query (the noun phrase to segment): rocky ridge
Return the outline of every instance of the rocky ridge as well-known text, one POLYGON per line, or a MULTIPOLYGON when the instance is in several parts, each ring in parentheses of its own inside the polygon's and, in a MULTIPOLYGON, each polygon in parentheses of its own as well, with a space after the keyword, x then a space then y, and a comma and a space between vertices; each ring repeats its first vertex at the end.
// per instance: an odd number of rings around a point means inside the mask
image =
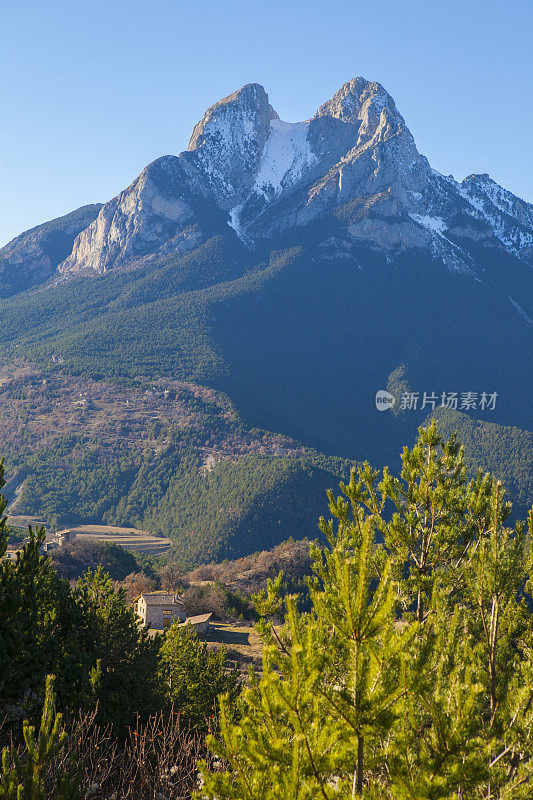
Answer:
POLYGON ((38 226, 18 236, 0 250, 0 297, 43 283, 49 279, 57 267, 72 250, 75 238, 82 231, 96 218, 103 205, 97 204, 82 207, 71 213, 38 226))
MULTIPOLYGON (((469 250, 472 243, 502 250, 528 264, 533 263, 533 206, 495 183, 488 175, 473 175, 460 182, 437 173, 417 150, 414 139, 392 98, 381 85, 359 77, 349 81, 307 121, 298 123, 283 122, 272 107, 264 88, 257 84, 249 84, 210 107, 194 129, 187 150, 178 156, 165 156, 148 165, 131 185, 101 208, 96 218, 78 232, 69 255, 56 267, 60 281, 81 274, 101 274, 112 268, 129 266, 141 257, 194 250, 216 232, 237 236, 250 250, 297 230, 302 230, 321 219, 324 231, 318 250, 325 258, 354 252, 361 245, 378 251, 390 259, 410 248, 425 249, 452 269, 480 276, 469 250)), ((21 269, 32 272, 33 284, 48 276, 52 265, 44 269, 34 255, 21 269)))

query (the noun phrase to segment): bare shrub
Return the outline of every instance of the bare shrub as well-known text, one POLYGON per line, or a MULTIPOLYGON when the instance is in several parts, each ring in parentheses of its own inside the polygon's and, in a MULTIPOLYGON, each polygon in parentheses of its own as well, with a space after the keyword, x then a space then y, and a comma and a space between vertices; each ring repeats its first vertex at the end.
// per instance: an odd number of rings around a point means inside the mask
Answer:
POLYGON ((185 573, 185 569, 178 563, 172 562, 162 567, 159 571, 159 576, 162 588, 166 591, 173 592, 178 592, 182 590, 183 586, 183 577, 185 573))
POLYGON ((311 573, 311 560, 309 554, 309 540, 293 541, 289 540, 267 551, 263 551, 231 561, 226 561, 219 564, 213 564, 201 565, 184 577, 192 583, 196 581, 220 581, 226 584, 239 583, 246 589, 256 591, 265 583, 267 578, 277 575, 282 569, 286 577, 293 579, 299 579, 311 573))
POLYGON ((139 722, 130 729, 125 741, 121 742, 114 738, 111 729, 95 724, 93 714, 83 715, 74 723, 69 732, 68 746, 62 757, 62 764, 57 764, 56 770, 65 769, 69 760, 74 760, 80 765, 83 785, 87 797, 93 800, 154 800, 159 797, 168 800, 179 800, 190 797, 192 791, 196 788, 198 779, 197 766, 198 759, 206 757, 204 737, 181 724, 179 714, 173 710, 166 714, 161 712, 151 717, 145 722, 139 722))
POLYGON ((126 576, 120 584, 126 591, 126 599, 130 604, 139 594, 153 591, 158 588, 156 582, 143 572, 138 573, 132 573, 126 576))
MULTIPOLYGON (((64 746, 50 763, 46 779, 45 800, 55 800, 57 783, 67 774, 73 777, 83 796, 89 800, 184 800, 190 797, 198 782, 197 762, 201 758, 212 759, 206 749, 204 736, 181 724, 179 714, 173 710, 165 714, 161 712, 132 727, 124 740, 116 739, 110 726, 96 724, 96 708, 66 725, 67 738, 64 746)), ((11 761, 15 757, 20 762, 27 756, 23 743, 15 743, 12 737, 6 737, 11 761)))
POLYGON ((218 579, 221 572, 220 565, 214 564, 206 564, 198 567, 191 573, 187 577, 192 581, 214 581, 218 579))
POLYGON ((218 584, 208 584, 206 585, 192 585, 184 592, 182 596, 187 616, 191 616, 210 612, 220 619, 224 619, 227 615, 228 611, 227 606, 227 594, 222 586, 218 584))

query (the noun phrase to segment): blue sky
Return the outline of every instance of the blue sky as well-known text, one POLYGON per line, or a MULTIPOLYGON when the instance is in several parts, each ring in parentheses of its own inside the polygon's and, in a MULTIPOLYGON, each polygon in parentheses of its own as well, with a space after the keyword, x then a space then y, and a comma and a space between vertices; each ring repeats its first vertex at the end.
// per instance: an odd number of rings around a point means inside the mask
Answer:
POLYGON ((177 154, 186 147, 192 127, 209 105, 248 82, 264 84, 275 110, 287 121, 305 120, 349 78, 359 75, 381 82, 393 96, 419 147, 437 170, 461 178, 473 172, 488 172, 500 183, 533 203, 533 160, 531 156, 533 117, 532 0, 445 0, 364 0, 202 0, 89 0, 0 0, 0 102, 0 246, 25 229, 91 202, 106 201, 128 185, 147 163, 165 153, 177 154))

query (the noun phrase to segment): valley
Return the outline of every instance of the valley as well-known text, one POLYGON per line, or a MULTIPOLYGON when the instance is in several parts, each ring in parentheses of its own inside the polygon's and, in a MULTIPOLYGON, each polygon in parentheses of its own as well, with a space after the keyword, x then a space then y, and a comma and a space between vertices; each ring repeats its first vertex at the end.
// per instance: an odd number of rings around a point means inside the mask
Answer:
POLYGON ((169 555, 192 563, 241 555, 276 545, 290 536, 314 538, 328 489, 335 488, 354 463, 398 466, 402 445, 414 440, 429 411, 423 408, 380 413, 374 397, 401 373, 403 389, 419 394, 495 392, 499 402, 491 409, 434 410, 443 430, 462 429, 471 475, 480 465, 502 478, 521 510, 532 500, 533 371, 529 367, 533 350, 533 207, 482 173, 457 181, 430 168, 389 93, 379 84, 357 77, 345 84, 304 123, 283 123, 260 84, 248 84, 213 105, 195 127, 186 151, 156 159, 125 189, 102 206, 87 206, 22 234, 0 252, 2 291, 0 341, 0 432, 9 486, 18 486, 16 514, 33 516, 51 525, 102 525, 137 529, 173 541, 169 555))
POLYGON ((499 4, 341 3, 105 3, 4 4, 2 108, 0 299, 0 799, 16 800, 530 800, 533 783, 533 207, 529 164, 531 117, 527 2, 499 4), (386 85, 351 71, 376 68, 386 85))
POLYGON ((6 495, 11 501, 8 523, 18 526, 30 523, 71 528, 79 533, 76 540, 100 538, 133 550, 166 553, 172 543, 172 555, 188 561, 208 560, 223 553, 242 555, 266 541, 271 546, 290 536, 313 536, 326 489, 334 486, 350 466, 341 459, 327 458, 283 435, 245 428, 231 403, 222 393, 194 384, 170 380, 100 381, 66 374, 58 364, 45 369, 35 364, 21 361, 3 367, 0 373, 1 435, 5 447, 7 475, 6 495), (284 510, 282 499, 295 490, 303 493, 292 509, 284 510), (134 540, 126 534, 134 528, 134 540))

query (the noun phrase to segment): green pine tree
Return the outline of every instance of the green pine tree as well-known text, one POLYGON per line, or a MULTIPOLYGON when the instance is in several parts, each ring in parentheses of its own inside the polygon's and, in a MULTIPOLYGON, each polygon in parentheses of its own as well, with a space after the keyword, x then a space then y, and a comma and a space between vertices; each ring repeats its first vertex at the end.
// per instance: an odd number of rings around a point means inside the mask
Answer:
POLYGON ((355 506, 373 515, 384 540, 385 548, 392 561, 395 577, 402 591, 402 606, 404 610, 414 609, 418 621, 423 622, 430 599, 435 576, 446 569, 447 580, 452 584, 457 577, 457 571, 466 555, 475 530, 468 505, 469 487, 467 483, 463 449, 453 434, 448 442, 444 443, 434 422, 428 428, 419 430, 419 438, 412 450, 405 447, 402 454, 402 470, 399 478, 395 477, 385 467, 381 481, 378 473, 366 462, 357 476, 353 469, 349 485, 341 484, 341 489, 355 506), (394 510, 391 519, 387 510, 390 503, 394 510))
POLYGON ((365 796, 379 796, 382 764, 381 760, 382 744, 401 710, 406 692, 404 659, 416 630, 416 625, 398 626, 394 614, 396 590, 388 563, 374 591, 373 522, 370 517, 359 526, 340 526, 335 534, 330 528, 331 550, 324 555, 314 550, 316 578, 311 587, 313 613, 298 614, 295 597, 288 597, 286 625, 280 633, 268 619, 279 607, 278 592, 281 578, 269 584, 268 594, 257 598, 257 607, 263 618, 261 631, 265 642, 262 679, 245 691, 246 714, 237 726, 228 723, 226 702, 222 703, 221 725, 223 744, 211 739, 211 747, 230 764, 230 772, 209 775, 203 770, 209 796, 235 798, 334 798, 361 795, 366 784, 365 796))
POLYGON ((26 719, 23 724, 23 737, 26 750, 23 756, 19 757, 11 748, 5 747, 2 752, 0 779, 0 798, 7 800, 45 800, 53 790, 53 797, 57 800, 80 800, 85 796, 80 787, 80 775, 75 765, 66 765, 61 776, 51 774, 54 762, 64 749, 67 737, 66 733, 61 730, 62 718, 61 714, 55 714, 54 676, 48 675, 46 681, 44 703, 38 736, 35 735, 35 728, 26 719))
POLYGON ((22 713, 34 716, 36 708, 31 707, 33 697, 37 697, 48 673, 57 674, 56 686, 62 705, 69 704, 76 705, 77 699, 83 692, 82 686, 89 666, 85 650, 85 631, 84 620, 74 600, 68 583, 59 577, 46 556, 40 553, 46 532, 41 527, 34 531, 29 528, 29 540, 15 562, 6 559, 0 563, 0 679, 0 711, 4 705, 19 706, 22 713))
POLYGON ((510 512, 501 485, 482 473, 466 482, 462 450, 454 437, 443 443, 433 425, 421 431, 413 450, 404 449, 400 479, 385 470, 382 478, 367 465, 345 485, 341 483, 342 497, 329 496, 332 520, 320 522, 330 547, 313 549, 315 575, 310 584, 311 614, 298 614, 295 597, 286 601, 286 623, 280 631, 268 620, 280 611, 280 576, 257 601, 264 644, 263 675, 244 692, 243 716, 237 725, 229 720, 224 700, 221 704, 221 740, 210 739, 210 745, 229 767, 212 775, 203 765, 203 797, 255 800, 364 797, 397 800, 519 800, 530 796, 533 764, 533 600, 530 595, 531 557, 528 544, 533 536, 533 510, 529 516, 529 537, 521 523, 511 530, 504 526, 510 512), (375 542, 376 531, 384 543, 375 542))
POLYGON ((487 774, 483 788, 487 796, 518 799, 530 796, 529 784, 533 776, 533 685, 533 629, 530 543, 533 532, 533 510, 529 515, 529 537, 524 523, 517 523, 512 530, 504 525, 509 513, 501 483, 492 480, 485 523, 465 565, 465 605, 469 608, 468 623, 470 639, 473 643, 474 661, 478 680, 482 687, 483 702, 479 719, 481 732, 486 748, 487 774))
POLYGON ((201 642, 192 626, 180 626, 178 622, 174 622, 166 634, 160 653, 160 673, 167 690, 167 696, 181 716, 184 721, 197 727, 205 728, 208 722, 217 712, 217 697, 223 693, 227 694, 230 706, 235 703, 241 688, 237 668, 229 669, 225 649, 208 649, 206 642, 201 642))
POLYGON ((111 723, 118 732, 128 726, 138 714, 142 719, 159 709, 163 698, 163 690, 158 669, 159 642, 149 638, 148 633, 139 626, 132 609, 127 603, 124 588, 117 589, 108 574, 100 566, 96 570, 87 572, 78 582, 74 594, 75 600, 86 622, 85 645, 92 667, 88 673, 90 689, 85 701, 90 705, 98 702, 98 717, 100 722, 111 723))

